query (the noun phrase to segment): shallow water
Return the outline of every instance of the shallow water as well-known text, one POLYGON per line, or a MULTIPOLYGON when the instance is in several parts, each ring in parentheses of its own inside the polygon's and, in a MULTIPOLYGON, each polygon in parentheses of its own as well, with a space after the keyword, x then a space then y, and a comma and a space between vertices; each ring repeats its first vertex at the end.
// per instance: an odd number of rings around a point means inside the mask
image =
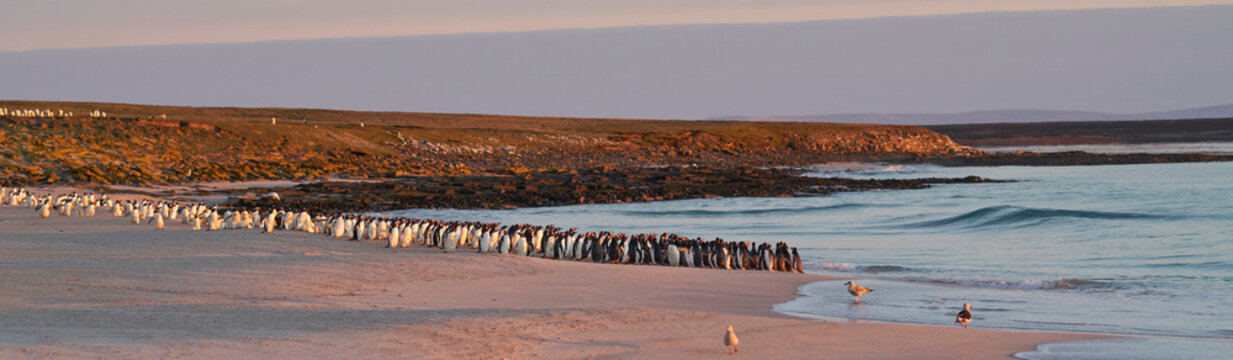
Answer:
POLYGON ((1035 351, 1015 354, 1016 358, 1027 360, 1154 360, 1160 359, 1179 360, 1193 360, 1226 359, 1233 357, 1233 342, 1216 340, 1160 338, 1126 338, 1052 343, 1039 345, 1035 351))
POLYGON ((647 203, 588 205, 494 211, 410 210, 395 212, 403 216, 541 224, 625 232, 675 232, 683 235, 754 241, 785 241, 801 249, 808 271, 846 276, 877 290, 855 305, 839 282, 821 282, 803 286, 800 298, 776 307, 781 311, 835 317, 911 323, 950 324, 963 302, 973 303, 976 328, 1050 330, 1225 339, 1233 338, 1233 163, 1198 163, 1067 167, 963 167, 847 165, 818 168, 813 175, 876 178, 957 177, 972 175, 1019 182, 941 185, 922 190, 848 193, 820 197, 704 199, 647 203))

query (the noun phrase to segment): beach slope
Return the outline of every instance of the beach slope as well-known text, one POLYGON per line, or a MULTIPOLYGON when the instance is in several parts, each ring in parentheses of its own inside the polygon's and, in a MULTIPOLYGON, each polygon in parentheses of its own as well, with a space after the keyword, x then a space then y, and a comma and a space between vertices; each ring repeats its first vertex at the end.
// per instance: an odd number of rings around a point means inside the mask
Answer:
POLYGON ((0 338, 0 358, 484 358, 638 358, 719 358, 728 356, 722 341, 725 327, 732 324, 741 340, 738 356, 753 358, 914 359, 1002 358, 1042 343, 1095 337, 1087 335, 995 331, 938 326, 811 321, 771 312, 771 305, 791 299, 798 285, 831 278, 816 275, 578 263, 463 251, 449 255, 430 248, 387 249, 377 242, 354 242, 295 232, 260 234, 257 230, 197 231, 173 221, 165 232, 110 216, 42 218, 27 208, 0 207, 0 338))

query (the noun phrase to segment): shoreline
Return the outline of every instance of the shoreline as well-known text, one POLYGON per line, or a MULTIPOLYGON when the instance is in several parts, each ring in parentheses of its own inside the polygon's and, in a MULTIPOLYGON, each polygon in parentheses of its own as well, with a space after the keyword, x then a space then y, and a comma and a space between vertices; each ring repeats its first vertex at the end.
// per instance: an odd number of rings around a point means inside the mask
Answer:
POLYGON ((1061 333, 1031 333, 924 325, 817 322, 774 312, 771 306, 796 298, 796 288, 814 281, 839 279, 821 275, 592 264, 468 252, 444 254, 430 248, 384 249, 378 241, 351 242, 292 232, 261 234, 251 230, 193 231, 174 221, 164 233, 108 215, 39 218, 32 209, 0 206, 1 263, 6 264, 6 295, 0 301, 0 317, 17 326, 0 331, 0 355, 16 357, 260 357, 264 355, 324 357, 386 357, 575 358, 586 357, 645 358, 714 357, 727 356, 719 340, 724 325, 734 325, 742 339, 742 356, 787 358, 876 358, 899 357, 950 359, 960 354, 977 358, 1004 357, 1047 343, 1109 336, 1061 333), (95 331, 119 325, 125 332, 95 331))

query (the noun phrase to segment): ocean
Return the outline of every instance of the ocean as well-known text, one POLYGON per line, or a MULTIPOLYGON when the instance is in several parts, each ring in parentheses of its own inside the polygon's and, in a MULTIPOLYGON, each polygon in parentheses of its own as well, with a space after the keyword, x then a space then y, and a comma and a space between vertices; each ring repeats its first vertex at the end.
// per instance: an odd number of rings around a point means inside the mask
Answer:
POLYGON ((631 233, 675 232, 686 236, 762 242, 784 241, 800 249, 807 271, 847 277, 876 290, 855 304, 840 281, 812 283, 799 288, 799 298, 775 307, 777 311, 807 317, 855 319, 887 322, 950 325, 964 302, 972 303, 975 328, 1127 334, 1147 338, 1152 341, 1094 342, 1086 346, 1054 345, 1020 357, 1031 359, 1074 358, 1120 358, 1154 358, 1149 350, 1176 349, 1166 354, 1174 358, 1209 358, 1233 349, 1233 271, 1233 163, 1184 163, 1172 164, 1046 167, 944 167, 925 165, 835 164, 817 167, 807 176, 872 178, 962 177, 972 175, 1015 182, 936 185, 928 189, 841 193, 827 196, 784 198, 728 198, 498 210, 405 210, 389 213, 399 216, 540 224, 631 233), (1084 350, 1105 356, 1085 356, 1084 350))

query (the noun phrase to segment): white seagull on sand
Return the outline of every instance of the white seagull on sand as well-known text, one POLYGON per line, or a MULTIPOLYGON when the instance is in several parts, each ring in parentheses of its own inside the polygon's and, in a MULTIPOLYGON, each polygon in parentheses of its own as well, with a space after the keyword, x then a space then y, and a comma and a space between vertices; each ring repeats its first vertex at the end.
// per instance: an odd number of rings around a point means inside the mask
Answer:
POLYGON ((729 349, 729 356, 735 353, 739 353, 739 349, 737 347, 739 340, 734 332, 733 326, 729 325, 726 329, 726 333, 724 339, 724 343, 729 349))
POLYGON ((847 281, 844 285, 847 285, 849 293, 855 297, 855 301, 859 302, 861 296, 873 291, 874 290, 858 285, 851 281, 847 281))

